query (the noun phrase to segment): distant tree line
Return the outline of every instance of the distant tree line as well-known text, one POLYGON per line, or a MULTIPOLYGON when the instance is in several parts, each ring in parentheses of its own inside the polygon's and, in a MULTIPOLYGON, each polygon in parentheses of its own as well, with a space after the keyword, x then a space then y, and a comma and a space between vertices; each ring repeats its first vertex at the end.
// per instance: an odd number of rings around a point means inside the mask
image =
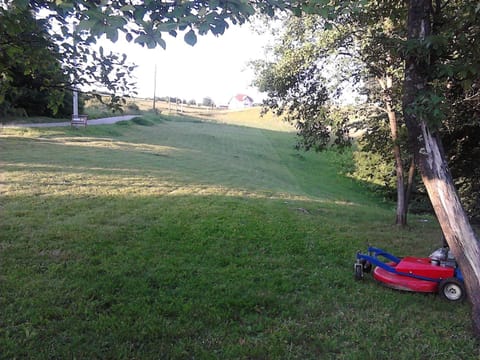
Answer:
POLYGON ((194 99, 191 99, 187 101, 188 100, 177 97, 165 96, 164 96, 162 97, 157 97, 156 99, 160 101, 168 102, 178 104, 182 104, 194 106, 200 105, 202 106, 211 107, 215 106, 215 104, 211 97, 204 97, 200 103, 196 103, 198 102, 194 99))

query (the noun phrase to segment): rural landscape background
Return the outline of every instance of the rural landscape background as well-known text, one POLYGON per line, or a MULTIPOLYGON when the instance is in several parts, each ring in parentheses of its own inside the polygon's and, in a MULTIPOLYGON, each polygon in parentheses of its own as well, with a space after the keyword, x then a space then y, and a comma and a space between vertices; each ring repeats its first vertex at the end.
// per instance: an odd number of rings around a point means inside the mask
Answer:
POLYGON ((295 129, 272 116, 260 117, 258 108, 235 112, 205 110, 180 113, 162 107, 159 114, 145 111, 149 104, 136 104, 142 115, 116 124, 85 127, 0 128, 1 195, 0 200, 0 358, 42 358, 299 359, 451 359, 476 359, 480 354, 470 326, 470 309, 467 303, 453 305, 432 294, 405 293, 384 288, 369 278, 360 283, 353 280, 353 264, 356 252, 370 244, 382 247, 396 254, 426 256, 441 243, 441 233, 435 218, 429 215, 410 215, 408 229, 401 230, 393 224, 395 205, 368 190, 366 186, 348 175, 352 162, 352 151, 303 152, 295 150, 295 129))

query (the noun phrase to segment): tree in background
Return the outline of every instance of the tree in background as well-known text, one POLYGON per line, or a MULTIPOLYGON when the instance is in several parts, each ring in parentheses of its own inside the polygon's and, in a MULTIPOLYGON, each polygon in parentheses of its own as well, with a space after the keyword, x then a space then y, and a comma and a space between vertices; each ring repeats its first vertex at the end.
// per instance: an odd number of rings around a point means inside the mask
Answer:
POLYGON ((480 28, 480 5, 456 1, 451 3, 443 2, 433 8, 432 21, 432 35, 429 40, 433 55, 435 74, 430 86, 435 95, 436 109, 440 110, 437 123, 442 123, 438 130, 443 142, 446 156, 452 171, 452 176, 464 206, 472 218, 480 221, 480 166, 478 160, 480 152, 480 88, 479 67, 480 47, 478 43, 480 28))
POLYGON ((74 19, 64 11, 65 3, 45 1, 8 1, 0 5, 0 79, 1 83, 0 96, 0 104, 3 113, 12 112, 21 115, 65 115, 70 113, 71 93, 74 88, 87 89, 99 99, 104 99, 95 89, 109 93, 111 106, 118 109, 122 95, 128 95, 133 92, 134 86, 129 75, 134 67, 126 63, 126 56, 105 52, 102 47, 95 47, 95 42, 91 41, 85 31, 74 27, 74 19))
POLYGON ((202 100, 202 106, 209 107, 214 107, 215 105, 213 100, 209 97, 204 97, 202 100))
MULTIPOLYGON (((300 19, 292 16, 286 20, 285 30, 273 49, 274 62, 258 61, 254 63, 257 75, 256 85, 269 95, 264 105, 278 115, 286 114, 286 119, 297 127, 300 138, 299 145, 307 150, 311 149, 320 150, 332 144, 343 146, 350 143, 349 133, 352 128, 363 131, 364 149, 381 148, 383 156, 394 161, 396 173, 397 208, 396 224, 405 226, 408 205, 400 136, 402 60, 398 54, 398 45, 394 43, 394 39, 402 38, 402 32, 401 21, 386 16, 394 14, 401 19, 402 9, 388 12, 383 8, 370 5, 367 11, 354 14, 344 14, 334 19, 326 19, 318 15, 304 16, 300 19), (363 85, 367 101, 355 107, 339 106, 338 101, 346 84, 363 85), (388 129, 383 126, 387 119, 388 129)), ((386 176, 390 178, 390 170, 386 176)))
MULTIPOLYGON (((462 200, 462 203, 470 217, 476 222, 480 222, 480 166, 479 162, 480 156, 480 96, 472 90, 465 89, 458 81, 451 80, 447 86, 446 98, 447 108, 447 117, 440 129, 440 135, 444 144, 446 156, 448 160, 456 187, 462 200)), ((471 87, 479 89, 480 83, 471 87)))
POLYGON ((57 115, 64 116, 66 107, 71 108, 72 95, 68 96, 65 90, 69 81, 68 77, 61 68, 60 63, 58 49, 40 22, 35 20, 31 12, 14 8, 6 9, 0 8, 0 110, 1 116, 14 115, 43 115, 48 116, 57 115))
MULTIPOLYGON (((343 113, 339 113, 337 108, 325 106, 333 96, 324 70, 330 63, 330 47, 325 44, 335 44, 337 34, 330 33, 330 36, 321 36, 325 21, 321 18, 313 16, 296 17, 292 16, 285 21, 284 30, 281 36, 273 46, 272 51, 272 61, 258 60, 251 63, 257 76, 254 82, 261 92, 267 92, 267 98, 264 102, 265 111, 269 110, 282 117, 296 127, 299 138, 297 148, 320 151, 332 144, 342 147, 349 145, 350 139, 347 126, 348 120, 343 113), (333 140, 331 134, 335 135, 333 140)), ((341 77, 333 81, 337 87, 345 77, 341 77)))

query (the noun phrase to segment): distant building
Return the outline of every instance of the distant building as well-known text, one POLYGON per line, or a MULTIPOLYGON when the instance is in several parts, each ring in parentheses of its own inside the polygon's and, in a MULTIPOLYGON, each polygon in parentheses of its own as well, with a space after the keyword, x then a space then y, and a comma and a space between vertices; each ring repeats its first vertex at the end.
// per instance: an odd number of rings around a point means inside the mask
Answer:
POLYGON ((244 94, 237 94, 237 95, 231 98, 228 103, 228 108, 231 109, 242 109, 252 107, 254 103, 253 99, 249 96, 244 94))

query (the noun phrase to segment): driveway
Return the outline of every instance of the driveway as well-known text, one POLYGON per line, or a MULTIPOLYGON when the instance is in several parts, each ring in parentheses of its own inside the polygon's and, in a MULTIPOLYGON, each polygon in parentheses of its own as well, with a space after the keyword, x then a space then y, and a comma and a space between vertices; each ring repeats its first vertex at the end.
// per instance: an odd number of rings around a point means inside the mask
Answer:
MULTIPOLYGON (((88 125, 93 125, 112 124, 120 121, 129 120, 140 115, 124 115, 120 116, 104 118, 88 120, 88 125)), ((55 127, 70 126, 70 122, 56 122, 54 123, 42 123, 20 124, 14 124, 0 125, 4 128, 27 127, 55 127)))

